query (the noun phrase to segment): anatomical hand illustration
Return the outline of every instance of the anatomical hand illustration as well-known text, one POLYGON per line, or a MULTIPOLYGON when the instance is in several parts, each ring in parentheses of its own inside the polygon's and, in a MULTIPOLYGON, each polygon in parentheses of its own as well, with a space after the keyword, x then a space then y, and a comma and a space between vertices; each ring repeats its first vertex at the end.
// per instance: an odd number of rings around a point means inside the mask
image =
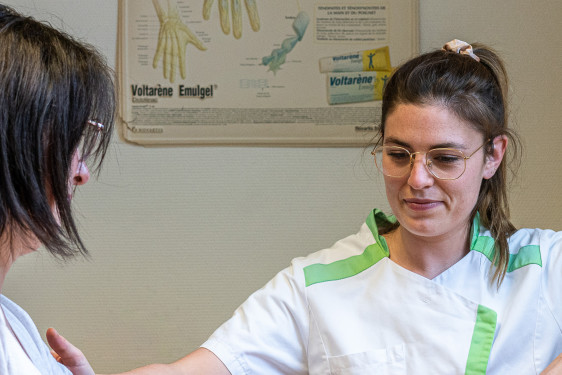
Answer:
POLYGON ((270 55, 262 58, 262 65, 269 66, 269 70, 276 74, 277 71, 281 69, 281 66, 285 63, 287 54, 290 53, 298 42, 302 41, 306 30, 310 21, 308 14, 304 11, 299 12, 294 21, 292 26, 297 36, 287 38, 282 42, 281 47, 273 50, 270 55))
POLYGON ((158 0, 152 0, 154 6, 160 22, 160 27, 157 47, 153 61, 153 67, 155 70, 158 66, 158 62, 162 59, 163 65, 163 74, 164 78, 169 79, 172 84, 175 80, 176 70, 178 66, 182 80, 186 78, 186 46, 191 43, 200 50, 206 50, 202 43, 185 24, 181 21, 176 4, 171 4, 170 0, 167 0, 167 12, 162 8, 158 0))
MULTIPOLYGON (((241 0, 230 0, 232 19, 233 34, 236 39, 240 39, 242 35, 242 11, 241 0)), ((229 0, 218 0, 219 11, 221 27, 224 33, 228 35, 230 32, 229 9, 229 0)), ((249 17, 251 26, 254 31, 259 31, 260 27, 260 21, 256 3, 256 0, 243 0, 249 17)), ((204 0, 203 9, 203 17, 205 20, 209 20, 212 7, 214 0, 204 0)))

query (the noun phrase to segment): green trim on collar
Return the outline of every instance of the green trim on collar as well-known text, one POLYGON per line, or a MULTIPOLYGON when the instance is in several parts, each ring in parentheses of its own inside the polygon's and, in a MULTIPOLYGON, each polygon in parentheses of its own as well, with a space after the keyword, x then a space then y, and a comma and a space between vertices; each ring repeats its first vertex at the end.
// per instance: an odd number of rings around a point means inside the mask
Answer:
MULTIPOLYGON (((507 272, 511 272, 528 265, 535 264, 542 267, 542 259, 539 245, 527 245, 520 248, 517 253, 511 253, 509 259, 507 272)), ((473 221, 471 247, 472 250, 482 253, 491 262, 493 261, 495 242, 492 237, 480 235, 480 218, 478 212, 473 221)))
POLYGON ((378 227, 382 224, 392 224, 396 223, 397 219, 394 215, 387 215, 379 209, 374 209, 369 215, 366 220, 366 223, 374 237, 377 243, 380 243, 384 248, 388 257, 389 251, 388 246, 384 237, 379 235, 378 227))
MULTIPOLYGON (((366 220, 366 224, 375 238, 375 243, 366 247, 362 254, 357 255, 326 264, 318 263, 304 267, 305 283, 307 287, 313 284, 343 279, 354 276, 367 269, 375 264, 382 259, 389 256, 389 249, 384 237, 378 234, 378 228, 383 224, 393 224, 397 221, 395 215, 386 215, 380 209, 375 209, 369 215, 366 220)), ((507 272, 511 272, 528 265, 535 264, 542 267, 542 260, 539 245, 528 245, 521 247, 517 253, 510 254, 509 262, 507 272)), ((482 253, 492 263, 494 253, 495 243, 494 239, 490 236, 480 235, 480 216, 476 212, 471 230, 471 250, 482 253)))
POLYGON ((473 220, 471 231, 471 249, 474 249, 479 236, 480 226, 480 215, 477 211, 473 220))
POLYGON ((494 311, 482 305, 478 305, 476 320, 470 347, 467 362, 465 373, 467 375, 475 375, 480 374, 485 375, 493 343, 497 319, 497 313, 494 311))
POLYGON ((318 263, 304 267, 305 284, 307 287, 314 284, 324 282, 344 279, 356 275, 372 266, 382 259, 389 256, 388 247, 383 237, 378 235, 378 226, 384 222, 394 223, 396 220, 393 215, 388 216, 378 209, 374 209, 367 218, 366 223, 375 238, 376 242, 366 247, 362 254, 357 255, 326 264, 318 263))

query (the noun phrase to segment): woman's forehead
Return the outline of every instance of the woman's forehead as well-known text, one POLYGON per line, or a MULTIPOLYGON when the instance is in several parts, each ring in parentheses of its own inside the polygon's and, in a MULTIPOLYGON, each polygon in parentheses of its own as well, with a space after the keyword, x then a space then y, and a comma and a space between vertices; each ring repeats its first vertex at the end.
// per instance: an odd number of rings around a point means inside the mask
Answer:
POLYGON ((483 136, 476 130, 472 124, 466 121, 459 119, 457 115, 445 107, 437 105, 426 105, 400 104, 387 116, 385 124, 384 135, 384 143, 393 142, 398 144, 411 146, 420 145, 427 147, 448 147, 463 148, 479 142, 483 136))

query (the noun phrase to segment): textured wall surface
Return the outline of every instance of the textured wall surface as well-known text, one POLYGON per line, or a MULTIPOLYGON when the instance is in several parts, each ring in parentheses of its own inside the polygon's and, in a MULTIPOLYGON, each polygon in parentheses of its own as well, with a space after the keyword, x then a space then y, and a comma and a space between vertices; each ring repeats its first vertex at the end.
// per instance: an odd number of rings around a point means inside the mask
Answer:
MULTIPOLYGON (((129 145, 116 138, 101 176, 80 189, 75 201, 83 234, 92 258, 59 265, 42 251, 19 259, 9 274, 3 292, 26 309, 34 319, 41 332, 53 325, 84 351, 98 372, 125 370, 151 362, 169 362, 196 348, 251 292, 260 287, 294 257, 327 247, 342 237, 355 232, 373 207, 387 208, 381 181, 374 175, 368 153, 362 148, 187 147, 147 148, 129 145)), ((518 1, 504 2, 449 0, 445 8, 440 0, 424 0, 420 6, 420 50, 429 51, 454 38, 489 43, 504 55, 512 81, 512 116, 527 148, 519 179, 514 182, 511 196, 513 221, 519 226, 544 227, 562 230, 560 188, 562 181, 560 163, 562 84, 561 1, 518 1)), ((23 12, 37 16, 99 47, 112 63, 116 61, 117 2, 113 0, 4 0, 23 12)))

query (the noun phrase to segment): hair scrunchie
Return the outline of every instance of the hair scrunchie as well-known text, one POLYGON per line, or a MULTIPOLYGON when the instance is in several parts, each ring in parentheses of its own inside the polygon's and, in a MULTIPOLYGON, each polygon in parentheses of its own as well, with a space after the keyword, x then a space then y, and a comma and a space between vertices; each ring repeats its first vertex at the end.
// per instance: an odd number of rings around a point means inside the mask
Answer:
POLYGON ((450 51, 461 54, 470 56, 470 57, 479 62, 480 58, 476 55, 474 53, 471 45, 463 41, 456 39, 454 39, 443 46, 442 50, 446 51, 450 51))

